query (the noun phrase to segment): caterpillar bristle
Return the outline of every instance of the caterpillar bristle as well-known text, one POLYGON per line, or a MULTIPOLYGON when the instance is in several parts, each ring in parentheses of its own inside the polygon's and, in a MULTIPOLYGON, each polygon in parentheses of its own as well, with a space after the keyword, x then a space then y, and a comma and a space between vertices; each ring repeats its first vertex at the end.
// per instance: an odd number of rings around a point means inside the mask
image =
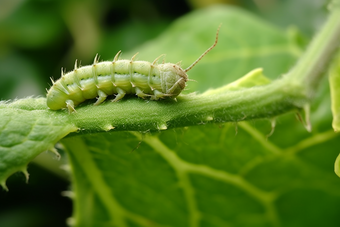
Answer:
POLYGON ((135 55, 133 55, 130 62, 132 63, 135 58, 139 53, 138 51, 135 55))
POLYGON ((77 62, 77 58, 75 61, 74 70, 77 70, 78 69, 77 62))
POLYGON ((162 54, 156 58, 152 63, 152 65, 159 64, 157 63, 160 58, 166 55, 164 54, 162 54))
POLYGON ((113 62, 119 61, 118 60, 118 59, 121 53, 121 50, 119 51, 118 52, 115 56, 113 62))
POLYGON ((99 58, 98 53, 97 53, 94 59, 93 65, 97 64, 99 62, 99 58))

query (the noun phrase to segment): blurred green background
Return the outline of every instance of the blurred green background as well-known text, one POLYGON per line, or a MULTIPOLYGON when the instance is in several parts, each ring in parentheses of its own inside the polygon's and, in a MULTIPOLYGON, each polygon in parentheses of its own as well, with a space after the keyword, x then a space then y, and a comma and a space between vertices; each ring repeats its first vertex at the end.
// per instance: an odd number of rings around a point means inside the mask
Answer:
MULTIPOLYGON (((81 60, 82 65, 90 64, 97 52, 102 60, 111 60, 119 50, 127 52, 144 43, 150 41, 159 35, 176 19, 193 10, 215 4, 232 4, 245 9, 268 21, 274 25, 285 30, 292 26, 296 27, 308 41, 326 18, 326 0, 221 0, 188 0, 184 1, 174 0, 127 0, 123 1, 95 0, 0 0, 0 100, 6 100, 31 96, 45 96, 45 89, 49 87, 50 77, 59 78, 62 66, 67 71, 73 69, 75 59, 81 60)), ((72 204, 70 199, 61 196, 61 192, 69 189, 69 183, 66 172, 59 169, 59 165, 67 160, 63 160, 56 165, 54 155, 45 154, 29 166, 30 177, 29 184, 25 184, 25 177, 20 173, 15 174, 7 181, 10 192, 0 191, 0 226, 28 227, 49 226, 66 226, 65 220, 72 215, 72 204), (52 162, 46 164, 46 159, 52 162)))

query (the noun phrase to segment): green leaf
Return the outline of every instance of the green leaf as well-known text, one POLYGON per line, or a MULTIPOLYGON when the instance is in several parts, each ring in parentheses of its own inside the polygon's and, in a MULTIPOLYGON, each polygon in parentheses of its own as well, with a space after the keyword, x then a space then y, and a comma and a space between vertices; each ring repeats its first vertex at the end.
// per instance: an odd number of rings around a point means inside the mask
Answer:
POLYGON ((340 54, 338 54, 333 63, 329 73, 329 78, 331 94, 332 105, 331 105, 333 116, 333 121, 332 125, 334 130, 339 133, 340 129, 340 54))
POLYGON ((43 151, 48 150, 54 150, 54 144, 71 132, 78 129, 64 118, 65 119, 53 117, 55 115, 52 111, 46 112, 46 99, 42 98, 38 99, 26 99, 18 100, 12 103, 7 104, 4 102, 0 102, 0 183, 5 189, 7 188, 5 184, 6 179, 15 172, 19 171, 24 172, 28 181, 27 165, 30 161, 43 151))
MULTIPOLYGON (((268 122, 242 123, 236 133, 234 125, 207 125, 169 130, 159 133, 110 133, 68 137, 62 141, 68 152, 74 175, 74 192, 82 199, 75 199, 74 225, 79 226, 217 226, 309 226, 318 225, 337 226, 340 197, 340 183, 330 168, 338 151, 334 144, 338 144, 336 135, 326 126, 329 120, 322 124, 320 114, 313 134, 307 133, 299 122, 294 121, 292 115, 279 117, 275 133, 269 141, 265 135, 270 133, 270 126, 268 122), (320 153, 320 147, 326 151, 320 153)), ((194 13, 180 20, 166 34, 155 41, 155 47, 150 43, 140 48, 150 52, 139 50, 141 54, 158 56, 154 50, 167 53, 175 52, 183 58, 190 53, 189 48, 194 45, 197 38, 213 32, 211 20, 222 21, 224 26, 231 27, 235 21, 245 23, 236 27, 241 31, 249 31, 249 35, 241 35, 250 38, 241 39, 244 43, 237 48, 248 48, 250 54, 242 56, 236 55, 231 58, 222 58, 232 46, 223 46, 223 42, 200 62, 191 73, 199 83, 190 85, 201 91, 232 81, 245 70, 254 69, 253 59, 259 59, 264 69, 272 69, 271 79, 275 77, 286 70, 287 65, 281 63, 292 61, 294 54, 284 54, 293 44, 280 32, 285 47, 276 52, 275 43, 279 43, 277 37, 271 33, 272 29, 237 10, 220 7, 194 13), (262 51, 252 51, 251 44, 264 39, 261 35, 266 36, 267 40, 258 49, 268 47, 265 58, 262 51), (181 34, 187 42, 177 43, 176 48, 169 44, 181 34), (195 34, 194 24, 200 24, 200 35, 195 34), (230 73, 222 69, 226 66, 234 72, 230 73), (213 57, 221 50, 221 58, 213 57), (192 37, 185 31, 194 30, 192 37), (258 29, 254 38, 252 28, 258 29), (262 33, 261 26, 266 28, 262 33)), ((258 70, 230 85, 214 90, 210 90, 198 97, 209 94, 218 94, 220 89, 226 92, 256 85, 264 85, 269 82, 258 70), (255 78, 260 78, 263 82, 255 84, 255 78)), ((189 64, 196 59, 193 55, 189 64)), ((176 112, 182 109, 174 106, 176 112)), ((136 109, 136 115, 140 114, 136 109)))
POLYGON ((336 174, 340 177, 340 153, 336 159, 334 166, 334 170, 336 174))
MULTIPOLYGON (((17 133, 8 134, 6 130, 14 127, 2 127, 1 135, 16 137, 10 144, 21 144, 29 148, 32 156, 46 149, 51 149, 51 145, 70 132, 81 131, 69 135, 61 141, 67 151, 73 176, 74 204, 74 217, 69 223, 78 226, 305 226, 338 226, 338 219, 340 196, 340 182, 331 168, 338 151, 338 136, 330 128, 329 112, 318 111, 327 100, 327 91, 315 94, 318 101, 312 107, 311 118, 315 126, 312 134, 305 131, 302 125, 290 113, 279 117, 275 132, 268 140, 266 135, 271 134, 276 125, 267 120, 238 123, 238 121, 262 118, 272 118, 280 114, 301 108, 309 101, 306 96, 306 88, 300 79, 304 78, 307 65, 298 64, 297 69, 304 73, 295 80, 290 73, 282 79, 271 82, 258 70, 240 78, 254 68, 262 67, 272 80, 277 78, 289 69, 300 52, 300 48, 281 31, 238 9, 219 6, 194 12, 178 20, 159 38, 140 47, 140 59, 152 61, 158 54, 167 53, 168 61, 175 62, 181 58, 184 68, 192 63, 212 43, 217 25, 221 23, 229 30, 221 30, 219 44, 190 73, 190 78, 199 81, 188 86, 193 91, 206 92, 198 95, 194 94, 179 97, 178 102, 170 101, 149 102, 131 97, 116 103, 107 102, 94 108, 89 101, 76 108, 78 113, 68 114, 65 110, 55 111, 47 110, 45 99, 28 99, 6 104, 1 102, 0 120, 15 116, 17 133), (31 148, 26 144, 33 128, 34 138, 44 141, 31 148), (226 121, 236 122, 234 124, 221 124, 226 121), (236 80, 240 79, 229 85, 221 86, 236 80), (43 123, 45 127, 34 127, 43 123), (171 129, 160 132, 156 130, 171 129), (120 132, 130 130, 135 132, 120 132)), ((26 166, 31 157, 20 159, 21 153, 14 153, 12 160, 23 160, 21 164, 11 163, 19 170, 26 166)), ((317 57, 324 56, 323 63, 332 55, 317 55, 323 45, 315 45, 313 49, 317 57)), ((16 147, 12 145, 10 149, 0 151, 3 156, 11 156, 16 147)), ((0 166, 7 166, 7 160, 0 157, 0 166)), ((1 178, 3 182, 8 177, 7 173, 1 178)), ((320 69, 326 66, 320 63, 320 69)), ((318 76, 318 71, 312 74, 318 76)))
MULTIPOLYGON (((321 225, 338 226, 338 204, 340 200, 340 182, 330 169, 338 149, 333 144, 338 144, 333 132, 316 133, 310 136, 307 132, 295 133, 297 140, 291 145, 284 147, 267 140, 263 132, 254 125, 247 123, 241 123, 236 136, 234 126, 230 124, 221 126, 210 125, 165 131, 161 133, 108 133, 69 137, 62 141, 67 149, 73 170, 74 190, 76 195, 75 204, 75 226, 230 226, 317 226, 321 225), (320 145, 328 152, 320 152, 320 145), (141 140, 142 142, 137 150, 133 151, 141 140), (301 136, 306 138, 300 141, 301 136)), ((303 127, 290 116, 277 126, 274 136, 281 138, 281 143, 288 142, 285 138, 286 129, 303 127)))
MULTIPOLYGON (((333 116, 332 126, 335 132, 339 132, 340 130, 340 52, 339 52, 333 62, 329 72, 330 93, 331 95, 331 108, 333 116)), ((336 174, 340 177, 340 155, 339 155, 336 160, 334 166, 334 170, 336 174)))

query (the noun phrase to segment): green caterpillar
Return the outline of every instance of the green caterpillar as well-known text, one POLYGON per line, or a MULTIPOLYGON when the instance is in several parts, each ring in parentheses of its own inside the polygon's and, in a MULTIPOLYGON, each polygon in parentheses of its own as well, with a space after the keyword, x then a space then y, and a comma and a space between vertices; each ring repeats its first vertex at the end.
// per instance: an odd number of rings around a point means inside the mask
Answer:
POLYGON ((93 99, 98 97, 94 105, 98 105, 104 101, 109 95, 115 94, 117 96, 111 101, 116 102, 123 98, 127 94, 135 94, 141 98, 150 97, 151 100, 156 100, 168 97, 175 99, 182 91, 186 87, 186 83, 189 79, 186 73, 190 70, 211 50, 216 46, 218 39, 219 27, 216 34, 216 38, 214 44, 209 48, 193 63, 187 69, 182 69, 179 64, 167 63, 157 64, 158 60, 162 55, 155 59, 152 63, 145 61, 133 61, 138 53, 133 56, 130 60, 118 60, 121 50, 116 55, 113 61, 98 62, 97 55, 92 65, 82 67, 78 68, 76 60, 75 66, 73 71, 64 74, 62 69, 61 78, 55 82, 51 79, 53 84, 47 92, 47 106, 52 110, 57 110, 66 108, 71 112, 76 111, 74 107, 88 99, 93 99))

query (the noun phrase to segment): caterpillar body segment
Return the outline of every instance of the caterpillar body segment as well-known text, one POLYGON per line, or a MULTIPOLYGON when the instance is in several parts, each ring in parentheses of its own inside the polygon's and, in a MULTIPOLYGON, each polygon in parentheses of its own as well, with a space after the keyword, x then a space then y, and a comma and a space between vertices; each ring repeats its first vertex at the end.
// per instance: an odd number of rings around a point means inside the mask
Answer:
POLYGON ((119 101, 127 94, 135 94, 141 98, 149 98, 152 100, 157 100, 165 98, 176 98, 186 86, 186 82, 189 81, 187 73, 191 69, 211 50, 216 46, 218 39, 218 35, 221 24, 217 31, 214 44, 209 48, 193 63, 186 69, 181 69, 180 62, 176 64, 168 63, 157 64, 157 62, 162 55, 155 59, 152 63, 145 61, 133 61, 138 53, 133 56, 130 60, 118 60, 121 50, 117 53, 113 61, 98 62, 97 54, 92 65, 82 67, 78 67, 76 60, 74 70, 65 74, 62 69, 61 78, 55 82, 51 79, 53 84, 47 93, 47 106, 52 110, 57 110, 66 108, 71 112, 76 112, 74 107, 88 99, 98 98, 94 105, 98 105, 104 101, 109 95, 115 95, 113 102, 119 101))

